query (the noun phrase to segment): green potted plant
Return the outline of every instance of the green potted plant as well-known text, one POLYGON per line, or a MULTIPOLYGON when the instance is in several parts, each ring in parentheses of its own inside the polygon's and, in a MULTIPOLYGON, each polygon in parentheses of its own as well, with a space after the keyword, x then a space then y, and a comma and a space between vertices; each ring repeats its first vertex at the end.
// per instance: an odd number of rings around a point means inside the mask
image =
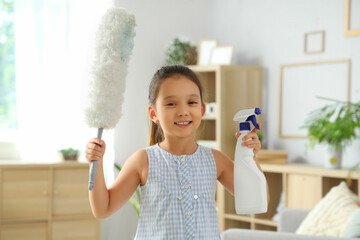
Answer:
POLYGON ((331 100, 334 103, 325 106, 310 113, 302 128, 307 128, 310 139, 309 145, 312 149, 317 144, 327 144, 328 150, 325 159, 325 167, 330 168, 341 168, 341 161, 342 151, 344 151, 347 146, 351 145, 353 140, 358 137, 355 130, 360 127, 360 103, 343 102, 326 98, 321 99, 331 100))
MULTIPOLYGON (((136 199, 135 197, 131 197, 130 200, 129 200, 133 207, 136 213, 138 218, 139 218, 140 206, 140 194, 139 189, 136 189, 136 199)), ((119 164, 115 163, 114 164, 115 168, 120 172, 122 168, 121 167, 119 164)))
POLYGON ((166 63, 169 64, 177 64, 188 65, 192 65, 196 64, 197 60, 197 53, 196 46, 191 45, 191 43, 187 41, 182 41, 178 38, 175 38, 171 44, 166 51, 165 56, 166 54, 166 63))
POLYGON ((62 149, 59 151, 62 156, 63 159, 66 160, 78 160, 79 154, 79 150, 74 149, 70 147, 71 148, 62 149))

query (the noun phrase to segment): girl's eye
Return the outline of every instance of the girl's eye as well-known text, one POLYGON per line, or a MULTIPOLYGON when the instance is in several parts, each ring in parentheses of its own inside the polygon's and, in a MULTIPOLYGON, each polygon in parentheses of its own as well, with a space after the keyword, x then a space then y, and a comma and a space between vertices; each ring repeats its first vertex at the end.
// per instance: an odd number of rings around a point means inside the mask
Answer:
POLYGON ((167 103, 166 106, 175 106, 175 103, 167 103))
POLYGON ((195 101, 190 101, 189 104, 197 104, 197 102, 195 101))

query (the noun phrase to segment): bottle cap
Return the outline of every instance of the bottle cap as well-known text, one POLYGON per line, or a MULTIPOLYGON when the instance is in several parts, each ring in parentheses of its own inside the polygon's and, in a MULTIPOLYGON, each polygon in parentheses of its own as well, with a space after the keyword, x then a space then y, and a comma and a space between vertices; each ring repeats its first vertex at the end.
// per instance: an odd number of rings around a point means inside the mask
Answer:
POLYGON ((242 131, 247 131, 245 130, 250 131, 250 123, 248 122, 241 122, 239 125, 239 130, 242 131))

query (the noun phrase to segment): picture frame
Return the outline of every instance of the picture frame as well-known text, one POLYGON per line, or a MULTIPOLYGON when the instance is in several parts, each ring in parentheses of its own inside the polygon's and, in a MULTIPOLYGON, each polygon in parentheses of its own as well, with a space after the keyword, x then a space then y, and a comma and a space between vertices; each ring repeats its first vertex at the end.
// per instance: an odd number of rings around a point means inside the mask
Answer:
POLYGON ((360 36, 360 22, 358 22, 355 24, 354 23, 353 21, 354 19, 359 20, 360 18, 360 12, 355 10, 360 8, 360 1, 356 0, 345 0, 345 10, 344 29, 344 36, 348 37, 359 36, 360 36), (353 26, 354 25, 357 25, 357 27, 353 28, 351 26, 353 22, 353 26), (357 5, 354 7, 351 6, 355 4, 357 5), (354 9, 353 11, 351 10, 354 9))
POLYGON ((314 31, 305 33, 304 40, 304 53, 307 54, 313 54, 320 53, 324 52, 325 33, 326 32, 322 30, 320 31, 314 31))
POLYGON ((213 49, 214 48, 216 47, 218 43, 216 39, 201 39, 199 42, 199 51, 197 64, 200 65, 209 65, 210 63, 211 54, 213 49))
POLYGON ((233 54, 234 50, 234 46, 219 46, 221 47, 216 47, 212 50, 210 62, 211 65, 230 65, 232 62, 233 54))
POLYGON ((345 101, 350 101, 350 77, 351 59, 342 59, 340 60, 329 60, 325 61, 297 63, 281 65, 280 74, 279 128, 278 131, 280 138, 309 138, 306 129, 300 129, 309 113, 316 109, 320 108, 331 103, 331 102, 316 97, 321 97, 345 101))

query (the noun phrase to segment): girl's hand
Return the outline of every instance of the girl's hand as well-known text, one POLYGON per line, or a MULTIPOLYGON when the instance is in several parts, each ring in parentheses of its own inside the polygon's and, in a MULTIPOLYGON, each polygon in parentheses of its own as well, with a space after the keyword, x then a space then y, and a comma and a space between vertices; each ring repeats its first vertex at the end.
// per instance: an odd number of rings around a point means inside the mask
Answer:
POLYGON ((106 146, 105 142, 104 141, 97 138, 92 138, 87 144, 85 149, 85 153, 87 161, 91 163, 92 160, 96 160, 98 161, 98 165, 102 165, 103 157, 105 152, 106 146))
MULTIPOLYGON (((246 146, 250 148, 253 148, 254 156, 258 153, 261 148, 261 142, 260 142, 258 137, 256 133, 259 130, 256 128, 254 128, 251 132, 244 136, 242 140, 247 142, 243 142, 242 145, 242 146, 246 146), (247 141, 248 139, 252 139, 248 141, 247 141)), ((238 138, 240 136, 240 132, 237 132, 236 134, 236 138, 238 138)), ((258 123, 259 128, 261 128, 261 123, 258 123)))

